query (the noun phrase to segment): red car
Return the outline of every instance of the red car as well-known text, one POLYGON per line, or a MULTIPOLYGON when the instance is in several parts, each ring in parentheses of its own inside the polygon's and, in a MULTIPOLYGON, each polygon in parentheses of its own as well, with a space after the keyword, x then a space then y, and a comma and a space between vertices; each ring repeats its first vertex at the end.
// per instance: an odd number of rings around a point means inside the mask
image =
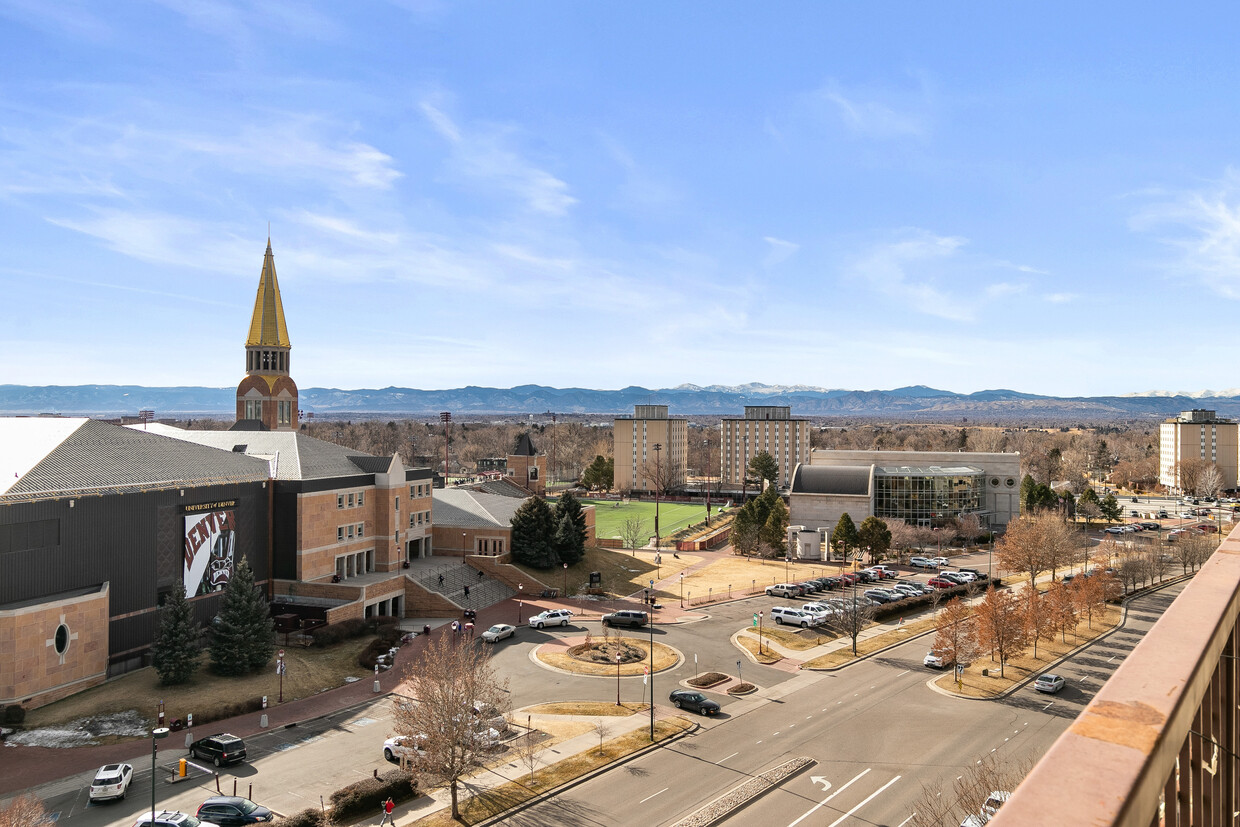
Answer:
POLYGON ((840 576, 841 581, 846 585, 849 586, 855 585, 859 578, 857 574, 853 573, 846 573, 840 576))
POLYGON ((951 588, 960 584, 958 584, 946 579, 937 577, 929 580, 928 583, 931 587, 941 589, 951 588))

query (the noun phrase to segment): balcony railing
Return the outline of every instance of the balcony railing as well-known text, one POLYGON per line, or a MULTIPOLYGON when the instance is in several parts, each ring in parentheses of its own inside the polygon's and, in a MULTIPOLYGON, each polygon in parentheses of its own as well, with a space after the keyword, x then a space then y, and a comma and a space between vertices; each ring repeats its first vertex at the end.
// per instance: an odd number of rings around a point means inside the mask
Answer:
POLYGON ((1240 615, 1240 529, 1234 530, 1063 735, 1057 740, 990 823, 995 827, 1018 825, 1125 825, 1136 827, 1237 824, 1239 742, 1237 726, 1237 622, 1240 615))

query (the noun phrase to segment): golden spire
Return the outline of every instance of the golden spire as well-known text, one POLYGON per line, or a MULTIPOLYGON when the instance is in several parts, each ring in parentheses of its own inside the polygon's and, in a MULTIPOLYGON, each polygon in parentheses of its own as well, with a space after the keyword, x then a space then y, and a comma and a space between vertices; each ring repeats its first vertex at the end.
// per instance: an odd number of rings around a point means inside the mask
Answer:
POLYGON ((249 333, 246 343, 246 347, 259 346, 291 348, 286 327, 271 245, 269 237, 266 250, 249 333))

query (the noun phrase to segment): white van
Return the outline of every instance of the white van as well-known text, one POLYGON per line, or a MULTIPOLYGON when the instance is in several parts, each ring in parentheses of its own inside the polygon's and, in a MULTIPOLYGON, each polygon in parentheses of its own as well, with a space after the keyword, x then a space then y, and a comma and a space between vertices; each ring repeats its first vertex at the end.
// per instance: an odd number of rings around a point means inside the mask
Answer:
POLYGON ((814 617, 808 612, 802 609, 791 607, 773 607, 771 610, 771 616, 777 624, 788 624, 795 625, 805 628, 815 623, 814 617))

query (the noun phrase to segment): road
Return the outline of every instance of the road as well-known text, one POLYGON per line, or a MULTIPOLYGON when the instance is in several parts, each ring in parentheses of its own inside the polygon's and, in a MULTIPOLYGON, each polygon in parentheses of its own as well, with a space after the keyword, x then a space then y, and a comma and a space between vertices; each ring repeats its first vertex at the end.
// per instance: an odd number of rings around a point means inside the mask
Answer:
POLYGON ((881 656, 829 674, 804 673, 784 683, 770 700, 731 703, 719 719, 704 721, 700 733, 631 762, 513 817, 509 823, 524 825, 654 825, 675 823, 739 784, 794 757, 809 756, 817 762, 813 770, 796 775, 730 819, 726 824, 813 825, 875 824, 900 825, 910 819, 923 782, 954 778, 968 765, 993 752, 1016 759, 1040 756, 1070 723, 1177 594, 1179 585, 1135 601, 1125 628, 1079 653, 1059 669, 1069 684, 1059 696, 1043 696, 1026 687, 998 702, 960 700, 934 692, 925 685, 932 676, 920 665, 926 641, 912 641, 881 656), (830 788, 811 780, 822 776, 830 788))

